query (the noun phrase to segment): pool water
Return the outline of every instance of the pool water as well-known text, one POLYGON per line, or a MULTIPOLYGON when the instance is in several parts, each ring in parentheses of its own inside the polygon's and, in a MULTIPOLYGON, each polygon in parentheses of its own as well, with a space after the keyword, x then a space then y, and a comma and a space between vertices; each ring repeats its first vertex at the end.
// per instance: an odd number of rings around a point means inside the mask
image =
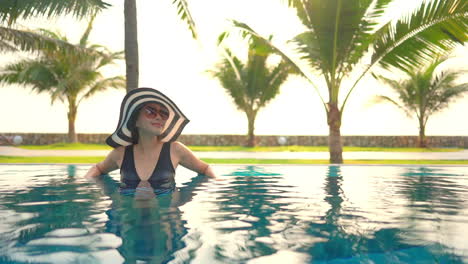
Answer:
POLYGON ((0 170, 0 263, 247 263, 252 264, 269 263, 468 263, 468 167, 435 166, 431 167, 411 166, 281 166, 277 165, 259 166, 224 165, 213 167, 223 180, 217 181, 207 179, 183 168, 176 169, 177 192, 156 197, 151 189, 143 186, 132 193, 120 192, 117 172, 107 175, 96 181, 87 180, 82 177, 90 166, 56 165, 1 165, 0 170))

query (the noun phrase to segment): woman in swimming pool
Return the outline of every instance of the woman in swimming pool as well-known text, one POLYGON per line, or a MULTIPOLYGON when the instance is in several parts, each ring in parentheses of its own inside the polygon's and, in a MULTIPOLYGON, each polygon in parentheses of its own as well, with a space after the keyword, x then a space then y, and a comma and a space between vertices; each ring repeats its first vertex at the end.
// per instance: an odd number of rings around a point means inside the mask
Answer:
POLYGON ((106 139, 106 143, 114 148, 103 161, 96 164, 87 172, 86 177, 93 178, 120 168, 122 185, 123 188, 133 189, 144 184, 149 184, 160 193, 171 192, 175 187, 175 169, 179 164, 191 170, 212 178, 217 178, 209 165, 198 158, 184 145, 176 140, 185 126, 189 121, 174 103, 162 93, 152 88, 138 88, 130 91, 124 98, 121 105, 119 122, 116 131, 106 139))

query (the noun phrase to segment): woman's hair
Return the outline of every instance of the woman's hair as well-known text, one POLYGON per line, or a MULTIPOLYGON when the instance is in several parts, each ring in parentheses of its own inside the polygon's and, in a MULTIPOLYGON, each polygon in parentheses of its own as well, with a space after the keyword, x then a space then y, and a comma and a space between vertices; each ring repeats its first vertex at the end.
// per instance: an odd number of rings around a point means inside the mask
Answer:
POLYGON ((136 126, 136 122, 138 118, 140 112, 142 108, 143 107, 140 107, 134 111, 128 122, 128 128, 130 129, 131 135, 131 140, 133 144, 137 144, 138 142, 139 136, 138 129, 136 126))

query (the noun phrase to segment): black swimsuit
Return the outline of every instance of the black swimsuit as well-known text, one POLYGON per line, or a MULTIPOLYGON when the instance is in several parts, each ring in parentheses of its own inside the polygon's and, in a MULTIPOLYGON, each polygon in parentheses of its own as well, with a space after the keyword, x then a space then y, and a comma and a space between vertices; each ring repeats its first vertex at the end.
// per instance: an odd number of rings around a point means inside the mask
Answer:
MULTIPOLYGON (((165 142, 162 147, 157 164, 153 172, 148 181, 157 194, 171 192, 175 189, 175 170, 172 163, 170 155, 170 142, 165 142)), ((136 171, 133 152, 133 145, 125 147, 125 151, 124 156, 120 170, 122 184, 121 189, 136 189, 141 180, 136 171)))

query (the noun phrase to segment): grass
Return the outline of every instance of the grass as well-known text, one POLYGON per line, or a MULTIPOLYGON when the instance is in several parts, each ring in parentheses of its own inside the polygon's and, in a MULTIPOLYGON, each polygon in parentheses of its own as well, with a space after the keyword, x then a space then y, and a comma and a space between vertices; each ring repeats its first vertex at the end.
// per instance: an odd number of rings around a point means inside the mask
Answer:
POLYGON ((56 144, 44 145, 23 145, 17 147, 24 149, 37 150, 111 150, 111 147, 101 144, 93 144, 73 143, 54 143, 56 144))
MULTIPOLYGON (((43 163, 78 164, 90 164, 99 162, 103 160, 103 157, 59 157, 55 156, 45 157, 27 157, 5 156, 0 156, 0 163, 43 163)), ((292 159, 287 160, 285 159, 217 159, 205 158, 204 161, 211 164, 285 164, 329 164, 329 160, 292 159)), ((436 165, 468 165, 468 160, 345 160, 345 164, 382 164, 386 165, 397 164, 413 164, 436 165)))
MULTIPOLYGON (((328 146, 286 146, 264 147, 262 146, 251 148, 239 146, 188 146, 194 151, 236 151, 259 152, 280 152, 284 151, 297 152, 328 152, 328 146)), ((0 156, 0 163, 52 163, 75 164, 85 164, 96 163, 103 160, 103 156, 88 157, 84 156, 68 157, 46 156, 34 157, 0 156)), ((203 161, 214 164, 329 164, 329 160, 287 159, 217 159, 207 158, 203 161)), ((455 165, 459 164, 468 165, 468 160, 345 160, 345 164, 434 164, 448 164, 455 165)), ((58 143, 50 145, 25 145, 19 147, 34 150, 111 150, 109 146, 100 144, 64 143, 58 143)), ((458 148, 435 148, 431 149, 415 148, 390 148, 370 147, 366 148, 360 147, 344 147, 344 151, 374 151, 397 152, 453 152, 463 150, 458 148)))
MULTIPOLYGON (((286 151, 293 152, 328 152, 328 146, 261 146, 252 148, 240 146, 190 146, 190 149, 194 151, 235 151, 258 152, 282 152, 286 151)), ((457 148, 393 148, 371 147, 350 147, 346 146, 342 149, 346 152, 363 151, 397 152, 455 152, 463 149, 457 148)))
MULTIPOLYGON (((285 151, 296 152, 328 152, 328 146, 268 146, 270 147, 260 146, 252 148, 240 146, 189 146, 190 149, 194 151, 235 151, 258 152, 281 152, 285 151)), ((56 143, 58 144, 44 145, 23 145, 18 147, 25 149, 38 150, 111 150, 110 146, 99 144, 66 143, 56 143)), ((455 152, 463 149, 458 148, 392 148, 370 147, 344 147, 344 152, 357 151, 369 151, 392 152, 455 152)))

